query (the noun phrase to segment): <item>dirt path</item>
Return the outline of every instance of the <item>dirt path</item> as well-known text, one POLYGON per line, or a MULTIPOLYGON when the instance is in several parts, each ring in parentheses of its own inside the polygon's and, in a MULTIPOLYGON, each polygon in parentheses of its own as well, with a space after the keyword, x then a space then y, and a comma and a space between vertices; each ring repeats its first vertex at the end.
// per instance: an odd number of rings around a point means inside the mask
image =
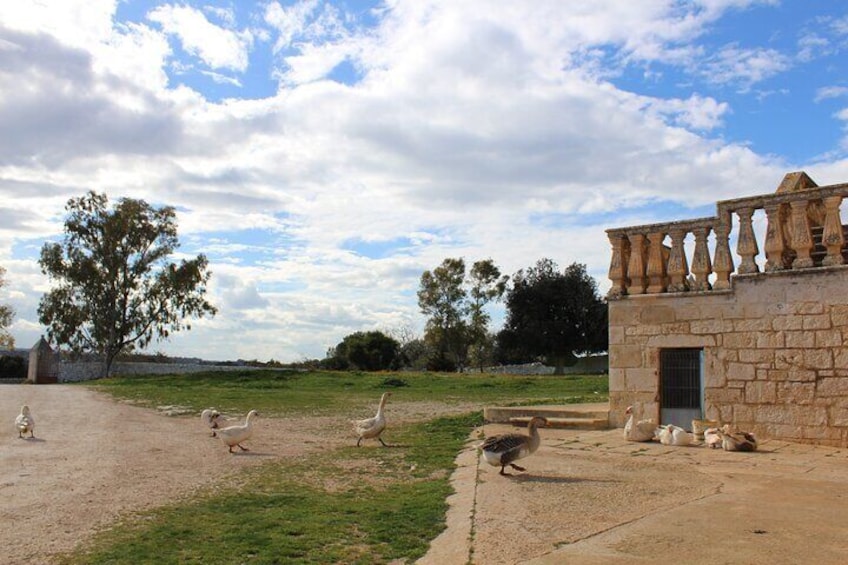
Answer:
POLYGON ((257 419, 256 439, 246 443, 252 451, 233 455, 193 417, 168 417, 157 411, 119 403, 80 386, 60 386, 4 385, 0 387, 0 419, 5 430, 0 436, 0 524, 0 563, 7 565, 48 563, 51 555, 71 550, 100 528, 109 526, 121 513, 155 507, 188 495, 200 487, 225 479, 247 466, 282 457, 292 457, 347 440, 342 421, 314 418, 302 421, 257 419), (19 439, 13 424, 22 404, 29 404, 36 420, 35 439, 19 439))
MULTIPOLYGON (((356 442, 346 417, 257 418, 255 437, 246 444, 252 451, 232 454, 201 423, 197 414, 169 417, 164 412, 130 405, 77 385, 0 385, 0 435, 0 524, 0 565, 49 564, 51 555, 72 550, 98 530, 109 526, 124 513, 153 508, 193 494, 197 489, 228 480, 244 468, 272 460, 290 459, 321 449, 331 449, 356 442), (13 423, 23 404, 29 404, 36 422, 35 439, 19 439, 13 423)), ((416 421, 446 414, 469 412, 476 407, 470 404, 419 403, 392 404, 389 411, 393 422, 416 421)))

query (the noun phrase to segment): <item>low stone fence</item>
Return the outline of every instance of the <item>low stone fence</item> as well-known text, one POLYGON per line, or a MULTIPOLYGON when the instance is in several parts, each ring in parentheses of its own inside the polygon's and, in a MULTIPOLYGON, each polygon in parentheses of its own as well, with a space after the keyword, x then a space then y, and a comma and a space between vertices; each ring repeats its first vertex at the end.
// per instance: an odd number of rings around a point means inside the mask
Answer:
MULTIPOLYGON (((216 365, 196 363, 183 363, 117 362, 112 365, 111 372, 114 375, 171 374, 181 374, 214 371, 261 370, 259 367, 228 365, 216 365)), ((79 382, 97 379, 101 376, 103 365, 99 362, 61 362, 59 370, 59 382, 79 382)))
MULTIPOLYGON (((534 363, 488 367, 484 369, 485 372, 493 374, 530 375, 554 375, 555 367, 545 365, 539 362, 534 363)), ((568 367, 564 367, 563 374, 567 375, 572 374, 603 374, 608 373, 609 362, 608 355, 597 355, 581 358, 575 365, 568 367)))

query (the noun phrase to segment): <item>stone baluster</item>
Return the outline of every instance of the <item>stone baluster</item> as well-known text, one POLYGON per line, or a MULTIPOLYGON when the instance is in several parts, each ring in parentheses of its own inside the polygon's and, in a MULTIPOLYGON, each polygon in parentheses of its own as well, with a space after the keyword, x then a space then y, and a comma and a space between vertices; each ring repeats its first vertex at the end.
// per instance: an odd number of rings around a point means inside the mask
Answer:
POLYGON ((845 262, 842 253, 842 248, 845 243, 839 208, 844 197, 841 196, 834 196, 823 199, 826 213, 823 232, 822 241, 827 250, 827 254, 822 261, 823 266, 841 265, 845 262))
POLYGON ((627 288, 627 292, 632 295, 639 294, 644 294, 647 287, 646 267, 645 254, 647 241, 644 234, 637 233, 628 235, 631 251, 628 266, 628 275, 630 282, 627 288))
POLYGON ((790 236, 792 249, 796 252, 796 256, 792 264, 792 269, 799 269, 812 267, 814 263, 811 257, 811 252, 813 248, 813 242, 807 212, 808 201, 804 200, 795 200, 790 202, 791 214, 791 227, 790 236))
POLYGON ((648 283, 647 293, 655 294, 665 292, 667 287, 667 274, 665 261, 666 253, 663 243, 666 236, 666 232, 653 232, 648 235, 649 245, 648 262, 646 270, 646 274, 648 278, 648 283))
POLYGON ((623 296, 627 291, 627 287, 630 281, 627 275, 627 270, 630 253, 630 243, 626 236, 619 234, 614 235, 610 234, 609 239, 612 246, 612 257, 608 276, 612 280, 612 285, 607 295, 610 298, 617 298, 623 296))
POLYGON ((669 232, 672 242, 667 268, 667 272, 669 279, 668 291, 673 292, 683 292, 689 290, 688 278, 689 270, 687 259, 685 254, 684 245, 687 230, 681 227, 673 227, 669 232))
POLYGON ((691 271, 695 277, 694 290, 703 291, 710 290, 711 286, 709 282, 709 277, 712 272, 712 268, 707 241, 710 231, 710 227, 700 227, 693 230, 695 238, 695 246, 692 263, 691 271))
POLYGON ((724 214, 715 227, 716 242, 713 269, 716 275, 716 279, 712 289, 719 290, 729 289, 731 287, 730 276, 734 269, 729 242, 729 235, 731 228, 731 217, 729 212, 724 214))
POLYGON ((757 241, 754 233, 752 220, 754 212, 754 208, 749 207, 736 210, 739 219, 739 232, 737 244, 737 253, 741 259, 738 269, 738 273, 742 274, 759 273, 759 268, 755 262, 755 258, 759 252, 757 241))
POLYGON ((783 228, 785 215, 784 208, 781 204, 769 204, 764 207, 767 218, 767 227, 764 245, 764 250, 766 257, 765 271, 769 272, 782 270, 786 268, 786 255, 787 251, 783 228))

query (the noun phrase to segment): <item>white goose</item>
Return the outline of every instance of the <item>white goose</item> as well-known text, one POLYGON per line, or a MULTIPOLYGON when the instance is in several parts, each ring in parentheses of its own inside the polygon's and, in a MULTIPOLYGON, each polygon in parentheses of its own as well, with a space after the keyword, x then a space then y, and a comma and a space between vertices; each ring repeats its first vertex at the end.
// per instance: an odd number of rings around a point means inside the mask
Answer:
MULTIPOLYGON (((227 427, 221 425, 224 420, 223 416, 215 409, 209 408, 202 411, 200 415, 202 423, 213 430, 222 427, 227 427)), ((215 436, 214 430, 210 435, 215 436)))
POLYGON ((34 438, 34 430, 35 422, 28 405, 22 405, 20 414, 15 418, 15 426, 19 433, 19 438, 22 438, 24 434, 29 433, 31 438, 34 438))
POLYGON ((357 443, 357 447, 359 447, 363 439, 378 439, 384 447, 388 447, 380 436, 386 427, 387 423, 383 411, 388 399, 391 395, 391 392, 386 392, 382 394, 376 415, 370 418, 353 421, 354 429, 358 437, 357 443))
POLYGON ((490 465, 501 467, 499 474, 506 475, 504 468, 508 465, 519 471, 525 471, 525 467, 520 467, 512 462, 528 456, 535 452, 539 447, 541 439, 537 427, 544 427, 548 424, 545 418, 537 416, 530 419, 528 426, 528 435, 516 433, 509 433, 486 438, 478 447, 490 465))
POLYGON ((704 432, 704 441, 705 445, 712 449, 718 448, 722 448, 722 439, 719 433, 719 428, 715 427, 710 427, 712 428, 707 428, 704 432))
MULTIPOLYGON (((653 419, 637 419, 637 415, 634 411, 633 406, 628 406, 626 412, 629 416, 624 428, 624 438, 629 441, 640 442, 652 441, 655 436, 655 432, 657 427, 653 419)), ((638 405, 639 416, 641 416, 641 405, 638 405)))
POLYGON ((247 415, 244 424, 231 426, 217 429, 213 431, 213 435, 221 439, 224 444, 228 446, 230 453, 233 453, 233 447, 237 446, 243 451, 250 451, 240 444, 249 439, 252 435, 253 431, 252 422, 252 418, 258 416, 257 410, 251 410, 247 415))
POLYGON ((657 436, 659 440, 663 445, 678 446, 692 445, 692 436, 682 428, 669 423, 668 425, 657 428, 657 436))
POLYGON ((727 451, 736 451, 751 452, 756 451, 758 444, 757 440, 753 433, 741 431, 732 431, 729 424, 727 424, 718 430, 718 435, 721 437, 723 449, 727 451))

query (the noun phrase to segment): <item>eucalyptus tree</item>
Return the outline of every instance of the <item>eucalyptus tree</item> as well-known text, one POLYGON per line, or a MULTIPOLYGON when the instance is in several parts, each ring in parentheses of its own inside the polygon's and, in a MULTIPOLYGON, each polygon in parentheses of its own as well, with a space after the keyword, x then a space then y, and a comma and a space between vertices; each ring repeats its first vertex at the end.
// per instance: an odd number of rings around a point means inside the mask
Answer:
POLYGON ((422 313, 428 316, 424 339, 438 352, 433 368, 448 368, 453 366, 462 370, 470 354, 475 361, 482 362, 489 338, 488 327, 491 318, 485 308, 487 304, 503 295, 508 277, 502 277, 499 270, 490 259, 475 262, 467 277, 465 263, 462 258, 446 258, 438 268, 422 273, 418 295, 418 302, 422 313))
POLYGON ((469 276, 469 300, 468 304, 469 320, 468 324, 469 334, 469 355, 482 372, 487 361, 491 361, 492 353, 494 349, 493 337, 489 330, 489 324, 492 318, 486 308, 492 301, 500 300, 506 290, 509 279, 508 275, 502 275, 499 269, 490 258, 473 263, 469 276))
MULTIPOLYGON (((8 349, 10 350, 15 348, 15 341, 8 329, 12 323, 15 313, 13 307, 6 305, 0 305, 0 348, 8 349)), ((0 288, 4 287, 6 283, 5 277, 6 269, 0 266, 0 288)))
POLYGON ((428 316, 425 329, 425 339, 434 349, 437 356, 430 368, 437 369, 460 368, 464 366, 467 349, 467 326, 465 321, 467 292, 464 286, 465 274, 465 261, 461 258, 445 258, 441 265, 430 271, 425 271, 420 278, 420 286, 417 294, 419 307, 422 313, 428 316))
POLYGON ((48 275, 53 286, 41 299, 38 310, 40 322, 47 326, 50 340, 75 353, 95 353, 103 362, 102 376, 108 376, 114 360, 120 353, 144 348, 153 340, 167 339, 172 332, 191 329, 190 318, 216 315, 217 310, 205 297, 211 274, 204 254, 175 263, 168 259, 179 246, 175 208, 168 206, 154 207, 143 200, 122 198, 109 210, 107 196, 90 191, 82 197, 69 199, 65 209, 64 236, 61 242, 47 243, 42 247, 39 263, 44 274, 48 275))

